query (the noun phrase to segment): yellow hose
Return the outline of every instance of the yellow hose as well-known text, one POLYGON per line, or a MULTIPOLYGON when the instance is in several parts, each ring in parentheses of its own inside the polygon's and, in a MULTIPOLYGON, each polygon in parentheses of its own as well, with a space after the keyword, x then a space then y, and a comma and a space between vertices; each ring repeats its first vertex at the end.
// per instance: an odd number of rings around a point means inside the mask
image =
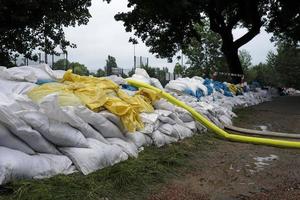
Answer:
POLYGON ((161 97, 164 98, 173 104, 181 107, 185 109, 191 113, 194 118, 205 126, 213 131, 220 136, 226 139, 233 141, 248 143, 259 144, 279 147, 292 148, 300 148, 300 142, 283 140, 265 138, 246 136, 227 133, 227 132, 217 126, 199 113, 196 110, 182 102, 177 99, 168 93, 165 92, 157 88, 145 83, 130 79, 127 79, 127 82, 132 85, 136 87, 138 87, 147 88, 155 91, 161 94, 161 97))

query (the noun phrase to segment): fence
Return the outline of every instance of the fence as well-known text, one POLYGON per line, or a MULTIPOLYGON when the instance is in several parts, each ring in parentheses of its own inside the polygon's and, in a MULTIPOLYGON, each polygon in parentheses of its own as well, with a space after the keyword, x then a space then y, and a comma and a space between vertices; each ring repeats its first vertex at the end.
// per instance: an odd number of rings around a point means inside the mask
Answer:
MULTIPOLYGON (((36 64, 46 63, 47 64, 51 67, 53 67, 53 64, 59 60, 65 59, 63 60, 68 60, 68 54, 67 52, 55 54, 47 54, 43 52, 38 52, 40 53, 37 53, 38 59, 35 61, 25 57, 21 56, 17 59, 15 64, 18 66, 22 66, 27 65, 25 66, 36 64)), ((64 65, 63 67, 67 68, 67 62, 64 62, 65 67, 64 65)))

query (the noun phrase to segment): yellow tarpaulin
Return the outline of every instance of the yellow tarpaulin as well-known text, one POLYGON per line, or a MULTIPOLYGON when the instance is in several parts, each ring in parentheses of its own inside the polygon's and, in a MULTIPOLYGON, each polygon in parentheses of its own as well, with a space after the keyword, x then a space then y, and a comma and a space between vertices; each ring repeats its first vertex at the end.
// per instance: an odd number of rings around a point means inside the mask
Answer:
POLYGON ((153 112, 154 110, 151 103, 160 98, 158 94, 148 89, 142 89, 133 96, 128 95, 120 89, 118 85, 109 79, 75 75, 69 69, 65 74, 61 83, 46 83, 31 90, 27 95, 33 100, 37 102, 39 101, 48 94, 57 93, 59 97, 59 102, 61 106, 72 105, 84 105, 93 111, 97 112, 104 108, 120 117, 126 129, 131 132, 144 127, 139 115, 140 112, 153 112))

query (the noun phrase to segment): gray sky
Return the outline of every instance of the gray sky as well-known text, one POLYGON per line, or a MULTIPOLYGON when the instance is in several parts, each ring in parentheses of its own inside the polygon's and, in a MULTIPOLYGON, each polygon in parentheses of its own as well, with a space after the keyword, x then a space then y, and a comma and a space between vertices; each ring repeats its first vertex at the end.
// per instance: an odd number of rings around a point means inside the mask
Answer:
MULTIPOLYGON (((94 70, 105 67, 105 61, 108 55, 112 55, 116 58, 118 66, 124 68, 132 68, 133 64, 133 45, 128 42, 129 37, 134 35, 131 33, 127 33, 121 22, 114 21, 114 15, 118 12, 128 10, 126 0, 114 0, 109 4, 105 3, 101 0, 93 0, 90 10, 92 17, 86 26, 73 27, 65 29, 66 34, 66 38, 77 45, 77 48, 73 49, 69 49, 69 61, 77 61, 86 65, 89 69, 94 70)), ((240 48, 245 49, 251 53, 253 65, 264 61, 269 50, 275 50, 274 45, 269 40, 271 36, 264 31, 260 31, 262 32, 251 41, 240 48)), ((149 65, 157 67, 168 67, 172 70, 175 63, 168 63, 166 59, 156 59, 153 55, 148 52, 149 48, 145 46, 141 41, 136 47, 136 56, 140 56, 149 57, 149 65)), ((233 32, 235 38, 240 36, 246 31, 242 29, 238 29, 233 32)))

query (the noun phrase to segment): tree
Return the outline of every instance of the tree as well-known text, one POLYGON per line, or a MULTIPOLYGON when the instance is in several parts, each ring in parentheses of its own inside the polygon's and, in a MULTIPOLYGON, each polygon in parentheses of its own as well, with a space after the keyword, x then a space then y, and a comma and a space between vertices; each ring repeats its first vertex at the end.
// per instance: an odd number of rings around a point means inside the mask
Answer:
POLYGON ((185 70, 184 67, 185 66, 182 66, 177 62, 175 65, 173 73, 177 75, 183 75, 185 70))
POLYGON ((16 54, 23 54, 26 58, 37 59, 33 52, 34 50, 38 49, 50 54, 56 53, 55 49, 58 45, 63 51, 68 46, 74 47, 76 46, 65 39, 63 27, 86 24, 91 16, 87 8, 91 5, 91 0, 80 0, 76 1, 64 0, 21 0, 23 1, 15 0, 0 0, 0 33, 1 31, 0 40, 0 65, 13 59, 16 54))
POLYGON ((53 62, 52 69, 55 70, 64 70, 69 69, 68 67, 70 62, 66 59, 59 59, 59 60, 54 63, 53 62))
POLYGON ((209 66, 217 64, 215 63, 218 58, 222 56, 221 47, 221 39, 219 35, 209 30, 208 22, 205 22, 205 24, 199 24, 195 25, 195 29, 199 35, 202 34, 201 38, 196 39, 198 38, 193 37, 188 45, 184 50, 184 54, 188 56, 191 65, 194 66, 211 67, 209 66))
POLYGON ((88 76, 89 75, 89 71, 86 66, 77 62, 74 62, 70 63, 69 67, 67 68, 72 69, 73 73, 84 76, 88 76))
POLYGON ((243 49, 244 50, 240 50, 239 53, 239 59, 241 63, 241 65, 243 69, 244 72, 245 70, 245 73, 252 64, 251 62, 252 58, 249 52, 248 51, 243 49))
POLYGON ((105 71, 100 68, 96 71, 98 72, 94 75, 97 77, 102 77, 106 76, 105 71))
POLYGON ((299 80, 300 74, 300 48, 294 44, 280 43, 279 44, 277 50, 277 54, 273 63, 275 69, 278 73, 280 76, 280 82, 283 86, 287 87, 291 87, 300 89, 300 78, 299 80))
POLYGON ((192 38, 191 41, 183 51, 188 58, 188 63, 192 68, 187 71, 189 76, 195 73, 199 76, 209 76, 213 71, 226 72, 228 71, 226 63, 224 62, 224 58, 221 49, 221 40, 220 36, 209 29, 209 25, 206 20, 205 23, 200 25, 200 24, 195 25, 196 30, 199 35, 201 34, 203 36, 200 38, 192 38))
POLYGON ((73 73, 80 75, 85 75, 85 76, 89 75, 89 71, 85 65, 78 62, 71 62, 71 64, 68 60, 64 59, 60 59, 53 64, 52 69, 57 70, 65 70, 72 69, 73 73))
POLYGON ((112 68, 117 68, 117 65, 115 57, 108 55, 108 59, 106 61, 106 71, 107 75, 111 75, 112 73, 112 68))
POLYGON ((275 40, 283 42, 296 43, 300 41, 300 1, 296 1, 284 0, 277 1, 273 0, 271 4, 269 6, 269 11, 268 15, 269 21, 267 27, 267 31, 272 32, 274 35, 273 40, 275 40))
POLYGON ((247 73, 250 74, 246 77, 249 81, 256 80, 265 85, 268 85, 280 87, 289 87, 300 88, 300 83, 299 79, 300 73, 300 50, 298 46, 293 43, 289 43, 287 41, 283 42, 285 43, 279 42, 276 52, 268 52, 266 63, 261 63, 257 65, 250 68, 247 73))
MULTIPOLYGON (((194 24, 204 24, 205 20, 209 19, 209 25, 211 30, 219 34, 222 40, 222 44, 221 49, 226 59, 230 72, 237 74, 243 74, 243 70, 238 55, 238 49, 252 39, 260 32, 260 28, 264 25, 268 27, 267 31, 274 32, 279 32, 294 40, 299 41, 299 27, 300 23, 299 16, 299 1, 279 0, 222 0, 204 0, 200 1, 192 0, 183 0, 173 1, 167 0, 163 1, 159 0, 129 0, 128 7, 133 8, 129 11, 116 14, 114 18, 118 21, 123 21, 126 31, 134 31, 136 36, 140 37, 150 49, 150 52, 156 53, 161 57, 172 57, 178 50, 182 49, 190 43, 192 38, 196 38, 200 41, 203 34, 198 34, 194 24), (289 34, 281 29, 282 21, 277 18, 277 12, 284 15, 281 9, 283 5, 296 6, 291 11, 288 16, 293 16, 293 23, 289 23, 288 27, 295 31, 296 34, 289 34), (239 38, 235 40, 231 31, 237 27, 244 27, 249 31, 239 38)), ((235 78, 235 82, 239 82, 239 78, 235 78)))

